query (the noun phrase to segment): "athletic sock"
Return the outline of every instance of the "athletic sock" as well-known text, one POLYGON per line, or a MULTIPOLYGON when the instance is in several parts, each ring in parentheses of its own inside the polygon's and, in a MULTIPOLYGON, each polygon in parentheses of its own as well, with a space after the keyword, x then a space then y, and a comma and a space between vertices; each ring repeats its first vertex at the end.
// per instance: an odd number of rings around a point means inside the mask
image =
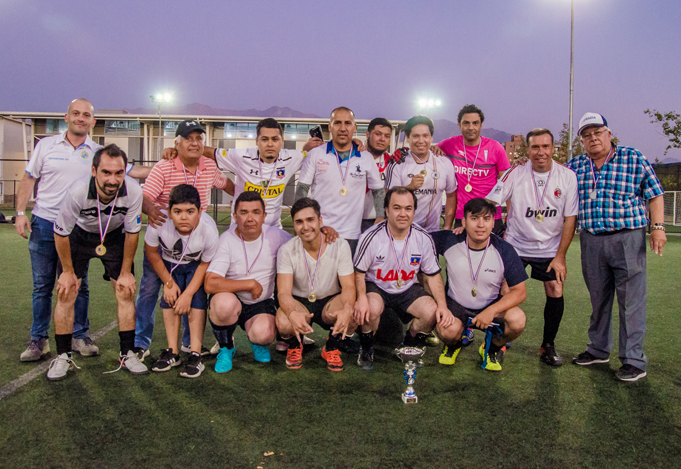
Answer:
POLYGON ((325 346, 327 351, 337 350, 341 339, 340 333, 339 335, 333 335, 332 330, 331 332, 330 330, 328 339, 325 346))
POLYGON ((375 336, 373 332, 367 332, 357 331, 359 336, 360 344, 363 350, 367 350, 373 347, 375 342, 375 336))
POLYGON ((544 312, 544 321, 543 344, 553 344, 555 340, 564 311, 564 299, 562 296, 558 298, 547 297, 544 312))
POLYGON ((55 338, 57 347, 57 351, 58 355, 65 353, 71 354, 72 348, 72 334, 55 334, 55 338))
POLYGON ((489 352, 489 354, 493 354, 499 351, 503 346, 496 345, 493 341, 490 345, 489 352))
POLYGON ((135 329, 128 331, 119 331, 120 347, 122 357, 123 356, 127 355, 128 351, 134 349, 135 329))
POLYGON ((282 338, 289 346, 290 349, 302 348, 302 344, 294 334, 292 337, 285 339, 282 338))
POLYGON ((413 347, 418 346, 419 342, 419 341, 416 336, 412 336, 411 330, 407 330, 404 337, 403 344, 404 346, 413 347))
POLYGON ((214 335, 218 342, 221 348, 226 348, 230 349, 234 348, 233 338, 233 334, 237 326, 236 324, 225 326, 219 326, 215 325, 212 321, 210 321, 213 331, 214 335))

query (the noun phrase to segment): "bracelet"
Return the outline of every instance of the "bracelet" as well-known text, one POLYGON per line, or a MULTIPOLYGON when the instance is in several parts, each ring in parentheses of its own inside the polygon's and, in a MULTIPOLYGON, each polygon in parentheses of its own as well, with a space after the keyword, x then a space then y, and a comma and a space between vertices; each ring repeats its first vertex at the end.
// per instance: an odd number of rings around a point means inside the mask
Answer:
POLYGON ((656 223, 652 225, 652 230, 659 230, 666 231, 665 226, 664 224, 660 223, 656 223))
POLYGON ((15 214, 16 217, 21 216, 25 216, 25 211, 17 211, 15 214))
POLYGON ((172 277, 165 283, 165 287, 169 289, 173 288, 174 284, 172 277))

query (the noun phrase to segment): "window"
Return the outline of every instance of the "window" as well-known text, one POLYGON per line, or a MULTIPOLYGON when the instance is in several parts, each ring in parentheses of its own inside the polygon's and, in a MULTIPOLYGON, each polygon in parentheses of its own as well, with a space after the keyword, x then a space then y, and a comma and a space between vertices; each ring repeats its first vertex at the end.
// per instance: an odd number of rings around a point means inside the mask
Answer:
POLYGON ((67 130, 68 124, 62 119, 46 119, 46 127, 45 134, 50 135, 59 134, 67 130))
POLYGON ((140 123, 137 121, 128 121, 106 120, 105 123, 105 135, 123 135, 140 136, 140 123))

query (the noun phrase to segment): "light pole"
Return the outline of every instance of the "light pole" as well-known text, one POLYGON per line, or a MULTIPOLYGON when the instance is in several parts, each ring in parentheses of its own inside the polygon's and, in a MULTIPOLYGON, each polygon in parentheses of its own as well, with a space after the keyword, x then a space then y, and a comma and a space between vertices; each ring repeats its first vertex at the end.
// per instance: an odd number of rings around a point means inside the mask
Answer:
POLYGON ((430 113, 435 109, 439 109, 442 104, 441 100, 439 99, 428 98, 428 99, 423 98, 418 101, 419 108, 424 110, 429 114, 427 114, 430 118, 430 113))
POLYGON ((162 123, 162 111, 161 106, 165 103, 170 103, 172 100, 172 95, 168 93, 159 93, 155 95, 150 95, 151 102, 158 104, 159 122, 159 136, 157 148, 158 150, 157 152, 158 156, 157 160, 160 161, 162 153, 162 139, 164 135, 162 123))
POLYGON ((569 102, 569 114, 568 137, 568 160, 572 159, 573 127, 573 100, 574 78, 573 58, 574 56, 574 0, 571 0, 571 40, 570 63, 570 79, 569 102))

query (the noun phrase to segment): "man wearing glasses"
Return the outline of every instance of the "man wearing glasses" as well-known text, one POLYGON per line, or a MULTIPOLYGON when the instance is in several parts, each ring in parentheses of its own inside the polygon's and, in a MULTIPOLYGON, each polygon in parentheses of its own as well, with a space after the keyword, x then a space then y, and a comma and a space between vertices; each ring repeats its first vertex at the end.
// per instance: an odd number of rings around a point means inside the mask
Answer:
POLYGON ((631 147, 617 146, 611 140, 612 135, 604 116, 589 112, 582 117, 579 124, 579 134, 586 153, 575 157, 566 163, 577 174, 578 182, 581 260, 584 279, 590 294, 592 311, 588 333, 590 341, 587 350, 573 359, 574 364, 583 366, 608 362, 613 342, 611 331, 613 301, 616 291, 620 317, 619 340, 619 356, 622 366, 615 375, 618 380, 632 382, 645 377, 647 360, 642 348, 646 327, 646 236, 645 227, 649 223, 645 208, 648 201, 652 226, 650 248, 661 257, 666 240, 664 218, 663 190, 650 163, 639 151, 631 147))

